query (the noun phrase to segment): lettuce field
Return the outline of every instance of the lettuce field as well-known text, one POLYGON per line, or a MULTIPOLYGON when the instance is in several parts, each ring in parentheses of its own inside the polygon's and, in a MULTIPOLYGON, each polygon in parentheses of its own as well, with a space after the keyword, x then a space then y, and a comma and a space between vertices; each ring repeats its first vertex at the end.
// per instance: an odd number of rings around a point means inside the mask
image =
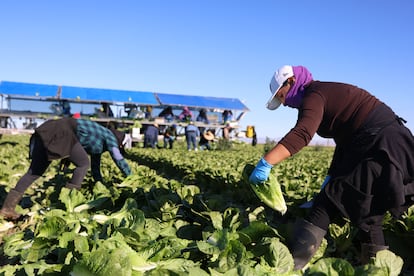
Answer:
MULTIPOLYGON (((272 172, 280 183, 287 207, 286 213, 282 215, 262 203, 243 180, 242 171, 246 164, 255 164, 271 145, 267 143, 254 146, 236 141, 221 148, 219 141, 211 151, 187 152, 183 142, 177 140, 174 149, 147 149, 137 146, 127 150, 126 158, 134 174, 124 179, 107 152, 103 157, 101 169, 105 181, 95 183, 88 172, 80 191, 67 189, 63 186, 70 180, 73 164, 64 171, 59 171, 59 161, 54 161, 43 177, 36 181, 27 191, 16 210, 24 215, 21 220, 13 223, 0 218, 0 275, 211 275, 215 276, 256 275, 413 275, 414 241, 414 206, 398 220, 388 216, 384 222, 385 235, 390 248, 380 252, 366 265, 359 265, 359 247, 357 231, 345 220, 332 223, 322 245, 307 267, 302 271, 293 271, 293 259, 286 245, 296 219, 304 217, 308 210, 298 207, 308 201, 318 192, 326 174, 334 148, 318 146, 309 147, 274 168, 272 172)), ((29 135, 3 135, 0 140, 0 204, 7 194, 29 167, 28 152, 29 135)))

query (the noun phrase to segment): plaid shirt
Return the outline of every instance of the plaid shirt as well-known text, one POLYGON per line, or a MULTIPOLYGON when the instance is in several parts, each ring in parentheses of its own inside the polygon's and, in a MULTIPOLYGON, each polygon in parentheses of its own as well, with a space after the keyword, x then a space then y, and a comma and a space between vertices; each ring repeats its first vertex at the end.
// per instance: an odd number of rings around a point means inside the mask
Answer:
POLYGON ((124 175, 130 175, 131 171, 129 166, 126 161, 120 153, 118 143, 116 138, 110 130, 93 121, 81 119, 77 119, 77 136, 82 146, 85 150, 91 157, 91 166, 93 177, 98 181, 102 181, 102 177, 100 172, 100 168, 101 156, 105 151, 109 152, 113 160, 116 164, 118 168, 122 171, 124 175))

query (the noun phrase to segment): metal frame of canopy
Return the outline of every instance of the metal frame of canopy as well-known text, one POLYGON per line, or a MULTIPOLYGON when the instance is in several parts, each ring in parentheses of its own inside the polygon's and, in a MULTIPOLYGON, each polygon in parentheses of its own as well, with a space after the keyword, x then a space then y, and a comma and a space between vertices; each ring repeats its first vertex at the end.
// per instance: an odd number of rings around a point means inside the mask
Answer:
MULTIPOLYGON (((239 99, 231 98, 190 95, 171 94, 154 92, 93 88, 29 83, 1 81, 0 86, 1 105, 0 110, 0 128, 9 128, 14 126, 13 118, 25 118, 26 124, 25 129, 33 128, 37 125, 33 123, 36 119, 41 120, 46 120, 62 115, 46 110, 36 111, 31 108, 35 102, 51 103, 56 105, 66 101, 70 104, 98 105, 105 104, 124 108, 128 105, 139 108, 147 106, 151 106, 156 109, 161 109, 167 106, 170 106, 177 111, 185 106, 189 107, 193 112, 204 108, 213 113, 218 113, 227 109, 240 112, 236 117, 234 127, 237 128, 238 123, 244 115, 249 110, 239 99), (26 101, 30 109, 22 110, 12 107, 12 101, 26 101), (6 101, 7 108, 4 108, 4 101, 6 101)), ((133 125, 137 118, 122 117, 118 116, 110 117, 93 118, 88 114, 83 114, 91 119, 104 123, 116 123, 129 125, 133 125)), ((140 124, 145 125, 154 123, 154 120, 160 125, 168 126, 172 122, 163 122, 160 118, 156 118, 152 120, 147 120, 140 118, 140 124)), ((219 129, 225 126, 218 121, 208 126, 219 129)), ((184 122, 173 122, 185 126, 184 122)))

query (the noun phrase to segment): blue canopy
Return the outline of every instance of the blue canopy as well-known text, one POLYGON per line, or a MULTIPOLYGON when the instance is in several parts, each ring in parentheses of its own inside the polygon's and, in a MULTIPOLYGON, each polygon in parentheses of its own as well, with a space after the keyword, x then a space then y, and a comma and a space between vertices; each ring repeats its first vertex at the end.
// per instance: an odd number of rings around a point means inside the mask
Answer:
POLYGON ((180 107, 186 106, 192 109, 202 108, 213 109, 224 109, 248 111, 249 110, 240 100, 235 98, 213 97, 171 94, 140 91, 116 90, 110 89, 88 88, 64 86, 25 83, 2 81, 0 84, 0 95, 5 95, 11 99, 17 99, 40 100, 44 99, 55 100, 67 100, 73 102, 88 103, 97 104, 105 102, 111 104, 127 104, 180 107))
POLYGON ((29 97, 30 98, 50 98, 56 97, 60 86, 54 85, 45 85, 41 84, 23 83, 3 81, 0 84, 0 94, 5 95, 9 95, 10 97, 21 98, 29 97))
POLYGON ((154 93, 150 92, 134 91, 119 90, 105 89, 89 88, 85 88, 66 86, 62 86, 62 92, 59 98, 73 101, 104 102, 119 102, 124 103, 152 105, 159 105, 154 93))
POLYGON ((186 106, 194 108, 205 108, 239 110, 249 110, 239 99, 232 98, 210 97, 197 96, 181 95, 160 93, 156 93, 158 99, 161 105, 170 106, 186 106))

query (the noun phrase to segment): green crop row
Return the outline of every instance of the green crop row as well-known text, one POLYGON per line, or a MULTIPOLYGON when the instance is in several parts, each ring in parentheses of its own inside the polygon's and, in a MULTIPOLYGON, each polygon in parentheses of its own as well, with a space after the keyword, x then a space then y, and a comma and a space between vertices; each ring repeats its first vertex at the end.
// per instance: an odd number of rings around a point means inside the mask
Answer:
MULTIPOLYGON (((334 148, 309 147, 275 168, 288 208, 287 213, 282 216, 261 203, 242 179, 242 172, 245 164, 255 164, 266 150, 266 145, 253 146, 242 143, 234 143, 228 148, 209 151, 187 152, 184 144, 177 143, 174 149, 146 149, 137 147, 127 150, 126 157, 134 174, 124 179, 107 153, 103 157, 101 169, 104 181, 95 183, 88 173, 80 191, 62 188, 70 178, 73 165, 65 172, 59 172, 59 162, 53 162, 46 174, 28 189, 17 210, 25 215, 23 220, 13 224, 0 219, 0 275, 109 275, 114 272, 120 275, 341 275, 395 275, 407 273, 412 269, 412 255, 414 236, 414 215, 411 209, 402 219, 394 222, 388 217, 384 226, 391 251, 382 251, 370 265, 358 266, 358 246, 355 230, 346 222, 331 225, 329 233, 306 271, 293 271, 293 260, 286 246, 295 220, 305 215, 308 210, 299 208, 300 204, 312 199, 319 190, 328 168, 334 148)), ((28 167, 27 152, 28 136, 3 136, 0 142, 0 183, 1 201, 28 167)))

